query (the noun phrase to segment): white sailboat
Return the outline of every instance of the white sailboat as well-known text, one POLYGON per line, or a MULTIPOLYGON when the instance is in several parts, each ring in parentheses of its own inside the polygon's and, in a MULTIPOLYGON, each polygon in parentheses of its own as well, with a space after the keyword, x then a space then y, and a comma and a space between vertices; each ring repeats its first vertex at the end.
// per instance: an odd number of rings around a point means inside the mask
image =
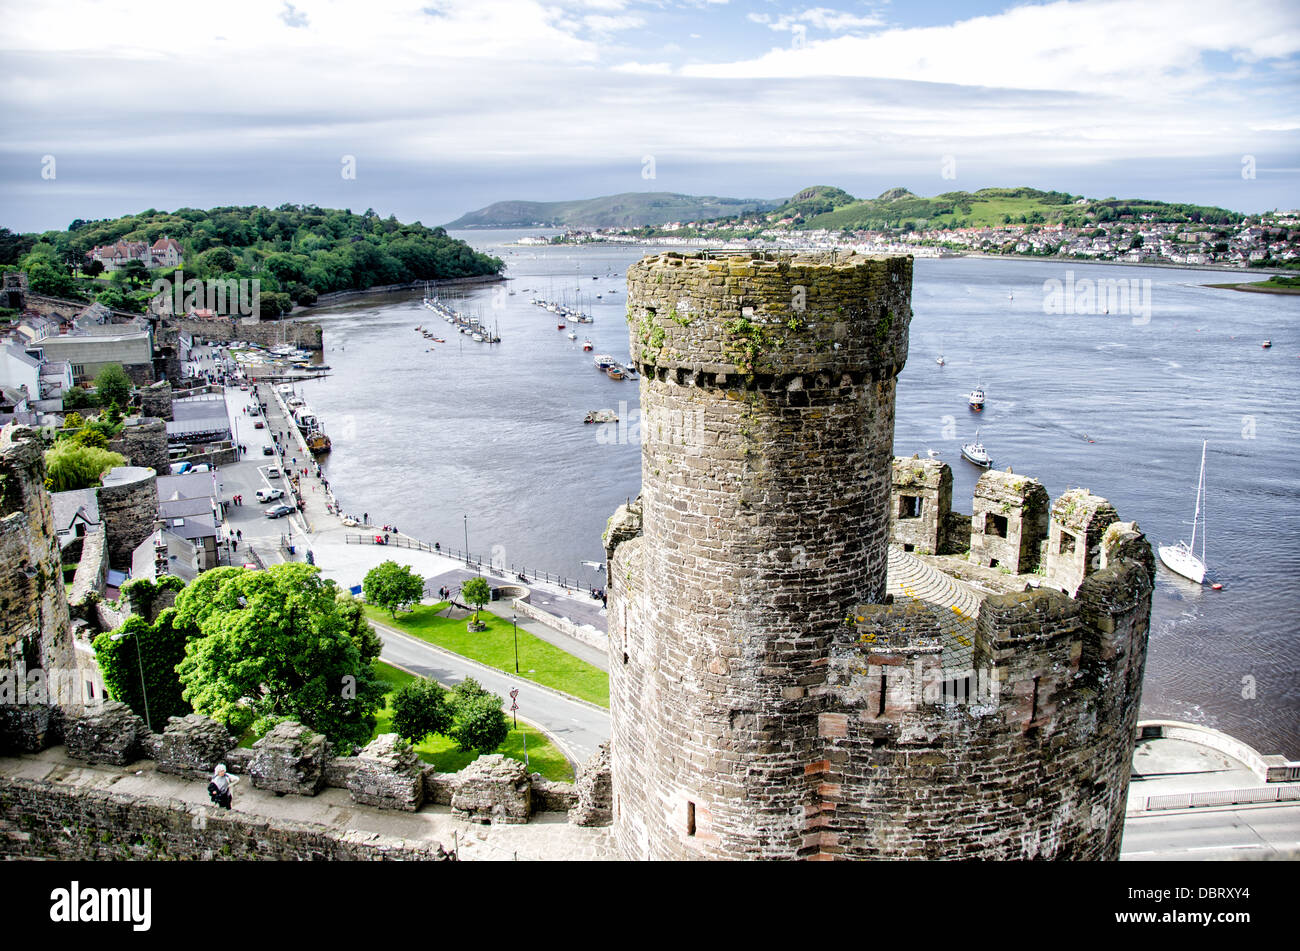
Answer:
POLYGON ((1181 540, 1177 545, 1163 545, 1158 547, 1159 558, 1164 565, 1172 571, 1199 584, 1203 583, 1206 571, 1205 560, 1205 533, 1203 521, 1203 503, 1206 448, 1207 443, 1203 442, 1202 460, 1197 492, 1196 505, 1190 544, 1181 540), (1201 553, 1199 558, 1195 553, 1196 535, 1199 526, 1201 530, 1201 553))

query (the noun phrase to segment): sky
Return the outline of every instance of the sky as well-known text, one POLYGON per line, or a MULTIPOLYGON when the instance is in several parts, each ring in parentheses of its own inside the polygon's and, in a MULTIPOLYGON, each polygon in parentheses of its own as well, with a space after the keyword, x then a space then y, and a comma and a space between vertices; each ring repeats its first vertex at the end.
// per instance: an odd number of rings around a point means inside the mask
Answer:
POLYGON ((864 198, 901 184, 919 195, 1021 184, 1096 197, 1140 197, 1218 205, 1247 212, 1300 206, 1300 4, 1290 0, 1062 0, 1035 3, 835 2, 828 6, 758 0, 228 0, 220 4, 175 0, 145 15, 138 4, 113 0, 66 0, 47 4, 1 0, 6 28, 0 39, 0 101, 6 120, 0 142, 0 225, 20 232, 64 228, 72 221, 143 211, 234 204, 318 204, 440 224, 499 199, 562 200, 641 190, 777 200, 813 184, 835 185, 864 198))

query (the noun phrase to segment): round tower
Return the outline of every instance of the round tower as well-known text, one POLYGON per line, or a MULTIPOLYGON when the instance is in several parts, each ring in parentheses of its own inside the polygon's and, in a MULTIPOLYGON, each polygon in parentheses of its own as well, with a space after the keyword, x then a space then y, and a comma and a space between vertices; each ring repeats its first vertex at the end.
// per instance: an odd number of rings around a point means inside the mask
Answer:
POLYGON ((912 258, 798 254, 686 255, 669 253, 645 258, 628 271, 632 363, 641 374, 643 534, 614 548, 609 574, 614 833, 628 858, 792 858, 816 853, 822 748, 819 730, 831 637, 855 604, 883 600, 886 578, 896 378, 907 356, 912 258))
POLYGON ((139 466, 124 466, 114 468, 104 475, 97 494, 99 511, 107 533, 110 565, 120 568, 130 568, 133 551, 153 532, 158 516, 158 499, 155 469, 139 466))

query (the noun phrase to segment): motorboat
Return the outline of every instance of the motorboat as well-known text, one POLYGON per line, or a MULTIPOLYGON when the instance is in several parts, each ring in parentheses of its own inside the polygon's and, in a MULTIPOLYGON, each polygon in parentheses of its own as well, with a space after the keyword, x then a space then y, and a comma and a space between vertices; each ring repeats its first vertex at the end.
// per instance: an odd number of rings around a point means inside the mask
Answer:
POLYGON ((985 403, 985 393, 982 387, 977 387, 970 393, 968 398, 970 407, 973 411, 980 412, 984 409, 985 403))
POLYGON ((605 409, 588 411, 584 419, 584 424, 618 422, 619 418, 614 411, 605 409))
POLYGON ((979 438, 979 430, 977 430, 974 440, 962 446, 961 455, 970 462, 982 468, 991 468, 992 460, 979 438))

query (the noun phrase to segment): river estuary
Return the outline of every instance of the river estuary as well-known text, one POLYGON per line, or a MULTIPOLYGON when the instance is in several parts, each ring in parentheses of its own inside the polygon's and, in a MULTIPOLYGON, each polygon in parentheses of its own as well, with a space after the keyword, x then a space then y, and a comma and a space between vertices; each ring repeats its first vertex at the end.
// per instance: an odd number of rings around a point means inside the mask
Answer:
MULTIPOLYGON (((1217 592, 1158 569, 1142 717, 1188 720, 1224 729, 1266 752, 1300 757, 1300 394, 1300 296, 1243 293, 1201 286, 1234 279, 1222 272, 1011 259, 920 259, 915 262, 910 357, 899 379, 895 451, 902 456, 935 448, 954 471, 954 509, 967 512, 979 470, 960 458, 960 445, 979 432, 997 467, 1040 478, 1052 497, 1079 485, 1106 497, 1155 544, 1174 542, 1190 534, 1202 440, 1209 442, 1206 476, 1207 559, 1217 592), (1046 313, 1053 282, 1127 280, 1148 305, 1123 314, 1046 313), (966 394, 979 383, 987 390, 987 409, 978 416, 967 408, 966 394)), ((600 537, 609 514, 639 490, 638 383, 613 381, 595 369, 581 342, 590 336, 596 352, 628 357, 624 271, 644 249, 598 246, 509 247, 523 232, 476 232, 458 235, 507 261, 509 283, 467 289, 455 306, 500 329, 501 345, 474 344, 421 307, 420 293, 369 297, 320 312, 330 376, 301 388, 334 441, 325 469, 344 510, 393 524, 409 535, 472 551, 495 562, 559 572, 599 587, 604 579, 581 562, 604 560, 600 537), (557 332, 554 316, 528 303, 532 297, 579 297, 596 322, 557 332), (620 425, 583 425, 584 414, 603 407, 620 413, 620 425), (413 328, 427 325, 448 343, 432 344, 413 328)))

